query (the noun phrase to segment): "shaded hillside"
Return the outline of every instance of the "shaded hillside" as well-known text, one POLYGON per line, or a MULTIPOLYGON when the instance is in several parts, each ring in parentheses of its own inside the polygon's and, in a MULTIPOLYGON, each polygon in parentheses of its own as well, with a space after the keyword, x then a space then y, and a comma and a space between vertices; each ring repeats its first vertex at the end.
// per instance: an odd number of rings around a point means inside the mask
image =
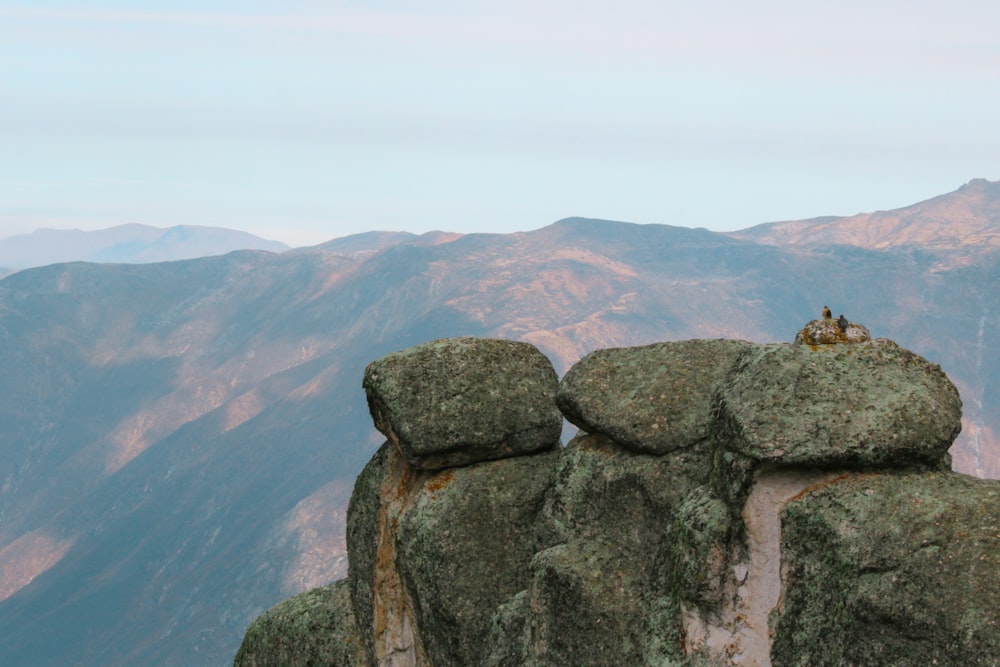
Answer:
POLYGON ((984 347, 997 326, 1000 255, 984 255, 974 265, 943 270, 935 253, 918 249, 782 248, 700 230, 572 218, 529 233, 404 240, 369 255, 310 248, 279 255, 253 251, 182 262, 141 265, 67 264, 23 271, 0 281, 0 369, 6 381, 0 386, 0 569, 0 653, 8 665, 219 665, 231 660, 249 621, 280 599, 343 575, 344 506, 355 476, 381 441, 371 427, 360 384, 364 365, 388 352, 436 337, 468 335, 530 340, 552 359, 560 374, 590 349, 692 338, 742 338, 759 342, 786 341, 825 304, 941 365, 964 393, 966 426, 953 452, 958 469, 1000 478, 998 359, 984 347))
POLYGON ((188 259, 223 254, 237 250, 266 250, 272 252, 281 252, 289 248, 278 241, 269 241, 245 232, 215 227, 182 225, 164 229, 140 224, 126 224, 95 231, 43 229, 29 233, 0 239, 0 266, 18 269, 74 261, 126 263, 142 263, 188 259))

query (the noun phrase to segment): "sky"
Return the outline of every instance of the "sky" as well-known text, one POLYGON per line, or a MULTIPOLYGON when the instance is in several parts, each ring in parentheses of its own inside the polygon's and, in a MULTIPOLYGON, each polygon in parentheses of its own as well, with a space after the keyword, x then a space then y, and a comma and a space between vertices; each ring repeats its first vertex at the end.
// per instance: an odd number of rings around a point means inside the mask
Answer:
POLYGON ((508 232, 536 229, 571 215, 734 231, 764 222, 896 208, 954 190, 973 178, 1000 179, 1000 4, 992 0, 842 0, 835 2, 712 0, 542 0, 194 1, 0 2, 0 238, 44 228, 98 229, 126 223, 210 225, 240 229, 299 247, 369 230, 508 232))

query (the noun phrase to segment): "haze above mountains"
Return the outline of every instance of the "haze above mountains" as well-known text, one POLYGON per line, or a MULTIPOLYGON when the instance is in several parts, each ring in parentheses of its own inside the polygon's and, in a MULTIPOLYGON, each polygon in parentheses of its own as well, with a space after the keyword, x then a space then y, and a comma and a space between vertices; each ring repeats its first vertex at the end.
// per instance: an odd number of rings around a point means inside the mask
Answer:
POLYGON ((126 224, 95 231, 40 229, 33 232, 0 239, 0 275, 21 269, 63 262, 80 261, 108 263, 143 263, 181 260, 221 254, 240 249, 255 249, 279 252, 289 249, 284 243, 269 241, 241 231, 212 227, 180 225, 164 229, 140 224, 126 224))
MULTIPOLYGON (((963 432, 952 451, 956 470, 1000 478, 1000 362, 992 347, 1000 322, 1000 183, 975 180, 956 191, 897 211, 762 225, 735 233, 574 218, 531 232, 506 235, 374 232, 282 252, 242 250, 219 256, 146 264, 58 263, 19 271, 0 281, 0 393, 0 651, 6 665, 218 665, 231 660, 249 620, 281 598, 344 575, 343 518, 354 477, 380 442, 369 418, 360 384, 364 365, 385 353, 434 338, 463 335, 496 336, 532 342, 551 358, 560 374, 591 349, 693 338, 742 338, 759 342, 787 341, 825 305, 941 365, 963 393, 963 432)), ((140 252, 124 262, 163 258, 140 252)), ((194 248, 202 229, 187 228, 194 248)))

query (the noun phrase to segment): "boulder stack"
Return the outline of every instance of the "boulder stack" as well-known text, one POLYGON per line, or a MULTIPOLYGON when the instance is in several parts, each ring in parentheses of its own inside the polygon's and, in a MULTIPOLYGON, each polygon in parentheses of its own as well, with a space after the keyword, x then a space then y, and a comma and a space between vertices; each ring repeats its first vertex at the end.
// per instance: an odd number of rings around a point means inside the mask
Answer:
POLYGON ((537 667, 553 665, 995 665, 1000 646, 1000 483, 950 473, 948 448, 960 430, 961 404, 956 388, 938 366, 860 327, 823 319, 800 332, 801 344, 762 345, 741 341, 690 341, 597 351, 581 359, 559 383, 545 356, 527 343, 463 338, 437 341, 386 356, 370 365, 363 380, 374 422, 388 440, 358 478, 348 515, 349 580, 279 604, 250 627, 236 664, 310 664, 318 656, 337 665, 537 667), (558 445, 563 414, 582 431, 563 448, 558 445))

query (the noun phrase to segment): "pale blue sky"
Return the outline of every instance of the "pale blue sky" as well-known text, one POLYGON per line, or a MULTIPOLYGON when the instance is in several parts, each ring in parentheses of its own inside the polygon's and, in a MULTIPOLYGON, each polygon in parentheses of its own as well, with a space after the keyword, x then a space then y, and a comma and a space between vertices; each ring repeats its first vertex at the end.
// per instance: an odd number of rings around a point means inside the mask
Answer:
POLYGON ((955 189, 972 178, 1000 179, 1000 4, 992 0, 789 2, 630 0, 388 1, 0 2, 0 238, 42 227, 94 229, 126 223, 226 225, 299 246, 371 229, 506 232, 533 229, 572 215, 732 230, 763 222, 898 207, 955 189))

